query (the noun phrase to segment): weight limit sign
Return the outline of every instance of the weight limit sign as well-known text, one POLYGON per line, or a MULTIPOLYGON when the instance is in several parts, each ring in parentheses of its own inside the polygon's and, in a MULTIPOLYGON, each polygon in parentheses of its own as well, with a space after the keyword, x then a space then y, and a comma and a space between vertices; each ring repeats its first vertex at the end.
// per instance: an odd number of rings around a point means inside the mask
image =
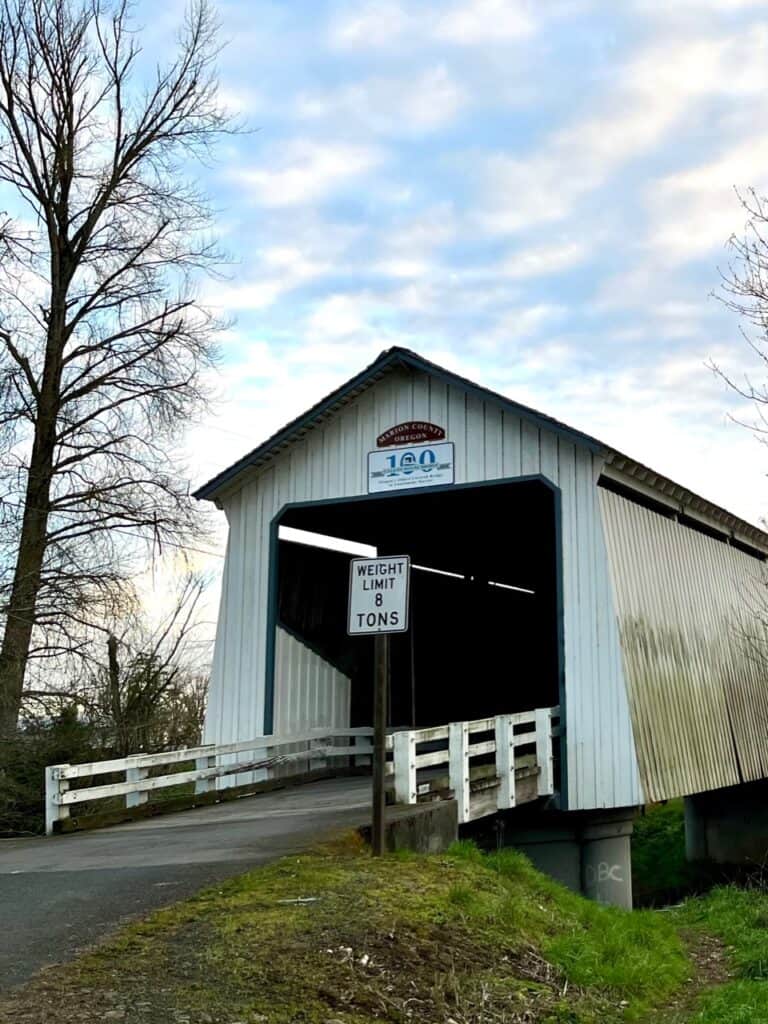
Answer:
POLYGON ((351 559, 350 574, 348 628, 348 635, 401 633, 408 631, 408 611, 410 572, 410 557, 406 555, 351 559))

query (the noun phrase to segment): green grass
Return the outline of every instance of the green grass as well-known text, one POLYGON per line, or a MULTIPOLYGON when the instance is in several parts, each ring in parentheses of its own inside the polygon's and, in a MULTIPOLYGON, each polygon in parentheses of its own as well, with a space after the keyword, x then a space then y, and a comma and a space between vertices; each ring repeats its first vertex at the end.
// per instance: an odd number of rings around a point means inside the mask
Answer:
MULTIPOLYGON (((689 966, 682 952, 681 943, 675 928, 668 920, 648 911, 625 912, 615 908, 602 907, 573 893, 534 870, 523 855, 509 848, 483 857, 471 847, 469 855, 480 866, 498 872, 509 885, 501 901, 503 912, 501 918, 505 935, 533 927, 534 937, 547 960, 562 970, 565 977, 574 985, 599 991, 607 991, 633 1004, 625 1019, 634 1019, 636 1014, 673 991, 689 973, 689 966)), ((474 917, 481 918, 482 910, 477 906, 474 917)))
POLYGON ((760 888, 741 888, 734 886, 720 886, 704 896, 691 900, 675 915, 679 923, 717 936, 724 942, 734 978, 704 994, 698 1014, 691 1019, 699 1024, 768 1024, 768 892, 760 888))
POLYGON ((637 905, 661 905, 676 899, 687 893, 696 882, 697 870, 686 861, 683 803, 681 799, 662 804, 649 805, 635 821, 632 842, 632 866, 634 899, 637 905))
POLYGON ((590 903, 536 872, 523 856, 509 849, 485 856, 470 844, 458 844, 443 856, 392 856, 375 860, 356 841, 348 840, 250 873, 155 914, 64 969, 48 972, 0 1008, 0 1019, 87 1024, 123 1017, 131 1024, 164 1024, 184 1016, 192 1024, 230 1024, 234 1021, 276 1024, 370 1024, 374 1021, 475 1024, 528 1019, 550 1024, 602 1024, 641 1020, 671 997, 690 974, 690 965, 671 916, 647 912, 628 913, 590 903))
MULTIPOLYGON (((679 927, 696 933, 714 935, 724 943, 732 978, 705 991, 694 1009, 673 1021, 688 1021, 692 1024, 768 1024, 768 891, 758 886, 721 885, 701 896, 689 898, 681 909, 670 916, 679 927)), ((633 839, 633 881, 636 897, 644 904, 661 903, 705 887, 716 875, 716 868, 686 864, 682 801, 671 801, 667 804, 650 807, 636 822, 633 839)))

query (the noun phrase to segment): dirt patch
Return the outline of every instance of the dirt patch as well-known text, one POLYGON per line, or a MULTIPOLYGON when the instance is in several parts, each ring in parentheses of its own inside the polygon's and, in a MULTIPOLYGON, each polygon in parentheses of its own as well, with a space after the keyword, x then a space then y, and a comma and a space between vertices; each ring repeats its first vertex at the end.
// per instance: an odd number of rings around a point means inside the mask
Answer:
POLYGON ((338 934, 325 934, 322 939, 328 943, 322 951, 333 964, 320 991, 331 1009, 388 1021, 415 1021, 439 1024, 452 1020, 459 1024, 538 1021, 555 1011, 568 988, 557 970, 531 950, 502 952, 482 945, 454 925, 425 931, 369 932, 351 940, 348 933, 337 947, 338 934))
POLYGON ((598 1020, 619 1020, 622 1005, 605 999, 597 1002, 566 982, 561 972, 531 949, 499 951, 454 924, 415 929, 401 928, 390 931, 314 927, 285 938, 281 957, 254 959, 252 950, 240 963, 236 954, 221 960, 211 955, 210 936, 196 924, 183 927, 157 951, 154 959, 142 955, 135 971, 101 971, 98 952, 79 982, 68 980, 65 972, 52 968, 0 1007, 0 1020, 29 1024, 231 1024, 355 1024, 378 1021, 405 1024, 530 1024, 583 1019, 570 1013, 587 999, 598 1020), (275 1011, 269 1004, 275 997, 283 1009, 275 1011))
POLYGON ((692 972, 685 984, 671 1000, 663 1018, 664 1024, 679 1024, 691 1020, 702 995, 708 990, 727 983, 733 976, 725 944, 718 938, 700 930, 680 930, 692 965, 692 972))

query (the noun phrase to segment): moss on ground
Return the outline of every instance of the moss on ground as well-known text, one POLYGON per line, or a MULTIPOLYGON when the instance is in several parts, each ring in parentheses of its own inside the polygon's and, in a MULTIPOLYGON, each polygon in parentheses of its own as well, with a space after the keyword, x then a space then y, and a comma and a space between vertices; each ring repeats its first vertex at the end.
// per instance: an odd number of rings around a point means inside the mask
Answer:
POLYGON ((391 856, 376 860, 354 838, 296 857, 291 857, 206 891, 192 899, 156 913, 66 967, 51 969, 0 1006, 0 1020, 31 1024, 63 1024, 124 1021, 128 1024, 314 1024, 360 1024, 375 1021, 470 1024, 533 1021, 581 1024, 642 1019, 650 1008, 661 1005, 690 975, 690 964, 670 916, 643 912, 631 914, 589 903, 536 872, 525 858, 509 849, 486 857, 469 845, 459 844, 444 856, 391 856))

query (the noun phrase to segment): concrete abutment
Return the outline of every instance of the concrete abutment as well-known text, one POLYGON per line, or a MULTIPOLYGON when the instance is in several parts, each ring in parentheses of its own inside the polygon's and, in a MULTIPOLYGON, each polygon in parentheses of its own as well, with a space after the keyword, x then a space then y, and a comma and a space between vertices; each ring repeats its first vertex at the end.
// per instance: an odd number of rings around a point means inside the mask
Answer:
POLYGON ((704 861, 745 867, 751 864, 762 867, 768 855, 768 781, 759 781, 684 797, 685 816, 686 854, 688 861, 704 861))
POLYGON ((532 812, 524 810, 504 812, 467 828, 467 834, 474 836, 485 845, 495 837, 498 843, 520 849, 538 869, 575 891, 602 904, 632 909, 631 839, 636 807, 589 812, 532 812))

